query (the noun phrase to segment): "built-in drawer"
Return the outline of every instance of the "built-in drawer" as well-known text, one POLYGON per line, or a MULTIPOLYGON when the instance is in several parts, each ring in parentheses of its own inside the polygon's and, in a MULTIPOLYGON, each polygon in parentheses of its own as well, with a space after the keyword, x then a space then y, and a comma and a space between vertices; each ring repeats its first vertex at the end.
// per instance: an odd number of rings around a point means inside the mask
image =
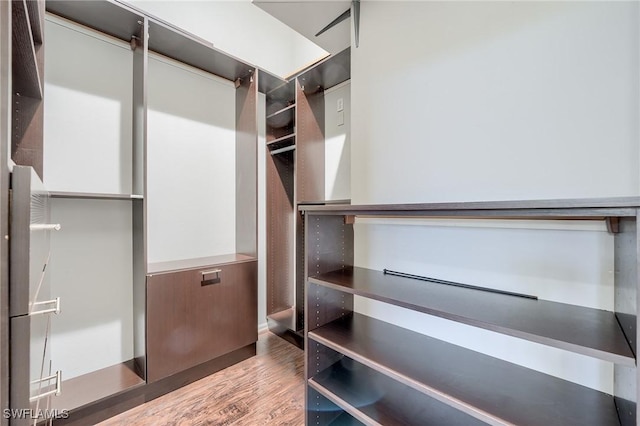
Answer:
POLYGON ((257 261, 211 266, 177 272, 155 274, 147 276, 147 380, 152 382, 208 361, 257 341, 257 261))

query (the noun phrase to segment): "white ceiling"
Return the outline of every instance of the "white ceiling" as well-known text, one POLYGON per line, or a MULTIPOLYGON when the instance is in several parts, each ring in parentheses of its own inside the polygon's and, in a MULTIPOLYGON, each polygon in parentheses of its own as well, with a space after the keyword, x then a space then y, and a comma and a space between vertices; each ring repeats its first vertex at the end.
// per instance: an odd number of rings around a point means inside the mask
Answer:
POLYGON ((351 38, 350 32, 351 28, 351 19, 347 19, 317 37, 314 35, 340 15, 350 8, 351 2, 346 0, 252 0, 254 4, 284 23, 330 53, 335 54, 350 46, 351 38))

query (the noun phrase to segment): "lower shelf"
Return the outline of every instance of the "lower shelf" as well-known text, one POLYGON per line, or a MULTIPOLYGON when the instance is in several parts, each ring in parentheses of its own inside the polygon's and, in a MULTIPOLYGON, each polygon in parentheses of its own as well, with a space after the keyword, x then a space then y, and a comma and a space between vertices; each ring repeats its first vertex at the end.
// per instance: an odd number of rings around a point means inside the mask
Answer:
POLYGON ((304 330, 296 330, 296 311, 295 307, 292 307, 273 314, 267 315, 268 325, 270 331, 286 340, 302 349, 304 348, 304 330))
POLYGON ((135 373, 134 368, 133 361, 128 361, 123 363, 108 367, 67 380, 63 380, 61 389, 63 390, 59 396, 52 398, 52 408, 60 410, 73 410, 77 408, 89 405, 139 386, 145 385, 145 381, 135 373))
POLYGON ((309 380, 309 385, 321 394, 360 421, 366 425, 390 425, 395 424, 425 426, 447 425, 452 426, 478 426, 486 424, 441 402, 435 400, 346 357, 344 357, 334 365, 309 380))
POLYGON ((309 332, 308 337, 318 343, 357 361, 395 381, 399 382, 454 408, 491 424, 525 424, 598 426, 620 424, 613 396, 589 388, 410 331, 363 315, 353 314, 309 332))

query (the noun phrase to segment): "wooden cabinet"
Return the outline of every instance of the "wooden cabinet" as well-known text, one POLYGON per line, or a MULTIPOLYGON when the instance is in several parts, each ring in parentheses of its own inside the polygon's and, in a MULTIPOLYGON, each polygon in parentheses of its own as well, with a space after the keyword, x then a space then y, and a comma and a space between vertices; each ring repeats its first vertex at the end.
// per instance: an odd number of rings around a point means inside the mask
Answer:
POLYGON ((243 263, 216 265, 176 272, 171 272, 148 276, 147 285, 147 361, 148 381, 152 382, 178 372, 182 371, 253 343, 257 340, 257 288, 256 284, 257 262, 251 261, 243 263))
POLYGON ((467 425, 484 423, 498 425, 638 425, 636 348, 639 240, 637 221, 640 210, 640 198, 613 198, 607 199, 348 206, 305 206, 306 270, 306 424, 332 424, 344 420, 366 424, 467 425), (578 218, 582 220, 605 220, 614 238, 615 286, 615 309, 611 311, 542 300, 533 297, 389 271, 377 271, 354 266, 353 217, 358 215, 418 217, 543 219, 558 218, 578 218), (375 318, 360 314, 354 304, 354 296, 378 301, 518 338, 612 363, 615 379, 612 395, 385 322, 392 318, 375 318))

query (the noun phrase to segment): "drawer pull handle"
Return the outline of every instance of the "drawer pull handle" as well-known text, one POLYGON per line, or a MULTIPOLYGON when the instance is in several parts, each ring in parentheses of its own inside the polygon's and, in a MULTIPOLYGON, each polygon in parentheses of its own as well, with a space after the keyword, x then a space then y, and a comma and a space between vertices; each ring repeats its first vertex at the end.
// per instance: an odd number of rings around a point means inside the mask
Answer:
POLYGON ((212 269, 214 270, 201 271, 202 278, 202 282, 211 281, 219 281, 220 279, 220 275, 222 271, 221 269, 212 269), (213 278, 209 276, 214 275, 213 278))
POLYGON ((28 401, 33 402, 45 397, 52 395, 58 396, 61 392, 62 375, 62 371, 58 370, 55 374, 50 376, 35 380, 31 382, 32 385, 39 384, 44 382, 48 382, 54 379, 56 380, 56 384, 54 389, 32 397, 28 401))
POLYGON ((60 314, 60 297, 56 297, 58 298, 52 300, 33 303, 31 307, 33 309, 39 306, 46 305, 54 304, 54 306, 50 308, 37 311, 33 311, 28 314, 31 316, 51 313, 60 314))

